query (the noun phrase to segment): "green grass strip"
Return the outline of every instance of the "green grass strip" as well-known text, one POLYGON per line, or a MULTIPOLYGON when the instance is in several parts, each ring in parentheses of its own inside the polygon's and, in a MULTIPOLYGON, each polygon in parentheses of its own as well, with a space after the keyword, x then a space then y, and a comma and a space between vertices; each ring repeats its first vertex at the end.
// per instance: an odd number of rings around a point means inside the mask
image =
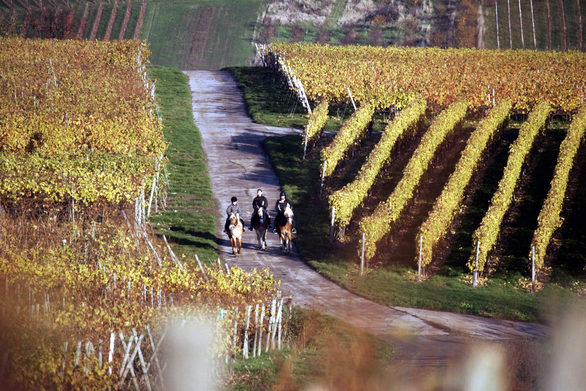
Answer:
MULTIPOLYGON (((522 124, 519 135, 511 147, 506 167, 497 189, 491 200, 488 210, 479 226, 473 235, 474 243, 481 242, 478 246, 478 271, 483 271, 489 254, 497 240, 503 218, 511 203, 516 185, 520 175, 523 164, 530 151, 539 132, 545 129, 546 122, 552 110, 551 106, 545 102, 540 102, 531 112, 526 122, 522 124)), ((475 270, 476 256, 474 252, 469 259, 468 266, 471 271, 475 270)))
POLYGON ((363 219, 360 223, 361 232, 365 233, 366 241, 366 254, 369 259, 376 253, 376 243, 390 232, 392 223, 397 221, 407 204, 411 199, 416 188, 429 165, 439 146, 445 139, 465 117, 468 105, 465 101, 459 101, 454 103, 436 117, 431 126, 425 134, 410 160, 405 168, 401 179, 387 200, 377 206, 373 214, 363 219))
POLYGON ((194 253, 198 254, 201 259, 211 263, 217 257, 217 247, 215 231, 214 203, 206 161, 201 142, 201 135, 194 123, 191 102, 191 93, 186 76, 180 70, 161 67, 153 67, 149 69, 149 76, 157 81, 156 96, 161 109, 165 139, 170 143, 167 153, 169 161, 168 163, 169 181, 167 209, 151 217, 151 221, 159 233, 164 234, 172 240, 179 256, 184 256, 188 262, 194 262, 194 253))
POLYGON ((346 185, 341 189, 333 193, 329 198, 330 208, 335 208, 335 218, 337 223, 343 226, 349 224, 354 210, 363 202, 383 166, 388 162, 390 154, 397 140, 409 130, 414 128, 425 113, 427 105, 425 101, 418 101, 402 111, 388 124, 383 133, 380 140, 368 156, 366 161, 352 182, 346 185))
MULTIPOLYGON (((549 192, 538 217, 538 225, 533 237, 532 244, 535 248, 535 261, 537 270, 543 267, 547 248, 554 232, 563 222, 560 216, 562 209, 570 173, 575 162, 575 158, 586 130, 586 106, 583 106, 577 115, 574 117, 566 136, 562 142, 549 192)), ((529 257, 531 259, 531 250, 529 257)))
POLYGON ((417 241, 423 235, 422 250, 422 265, 427 265, 432 262, 433 249, 446 233, 453 219, 456 215, 465 190, 469 183, 480 161, 487 146, 493 137, 506 121, 513 104, 510 100, 503 100, 491 110, 488 114, 479 124, 468 140, 465 148, 455 168, 441 194, 435 202, 434 207, 425 221, 418 230, 417 241))

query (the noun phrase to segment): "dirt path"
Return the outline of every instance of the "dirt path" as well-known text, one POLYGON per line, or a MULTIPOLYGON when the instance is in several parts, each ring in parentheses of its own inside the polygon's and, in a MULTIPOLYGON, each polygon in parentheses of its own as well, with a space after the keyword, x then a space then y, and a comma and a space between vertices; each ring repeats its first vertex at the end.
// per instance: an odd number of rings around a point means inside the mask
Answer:
POLYGON ((321 276, 296 256, 284 256, 279 249, 276 235, 268 234, 269 251, 256 251, 256 237, 253 232, 245 231, 243 254, 238 257, 233 256, 226 235, 222 233, 225 216, 224 211, 232 195, 237 196, 246 221, 250 218, 251 202, 257 188, 261 187, 268 199, 270 205, 274 205, 280 190, 278 179, 261 145, 262 140, 268 135, 283 135, 296 132, 295 130, 271 127, 253 123, 247 115, 242 97, 231 75, 220 71, 186 71, 192 92, 192 102, 195 122, 203 136, 203 147, 207 157, 213 192, 218 201, 217 218, 217 231, 220 238, 220 255, 227 263, 247 269, 270 267, 276 278, 281 280, 284 293, 293 297, 296 305, 317 310, 336 317, 370 332, 393 344, 396 348, 395 360, 399 360, 407 367, 444 367, 463 351, 462 346, 471 338, 494 341, 544 335, 546 331, 542 325, 491 319, 474 316, 407 308, 392 308, 380 305, 353 294, 321 276))

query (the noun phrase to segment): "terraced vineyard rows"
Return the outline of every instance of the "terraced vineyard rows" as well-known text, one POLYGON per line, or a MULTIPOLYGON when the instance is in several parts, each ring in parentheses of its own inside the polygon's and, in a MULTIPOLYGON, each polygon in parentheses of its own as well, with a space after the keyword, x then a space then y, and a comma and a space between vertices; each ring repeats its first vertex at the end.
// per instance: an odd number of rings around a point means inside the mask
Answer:
MULTIPOLYGON (((553 231, 559 226, 559 214, 572 162, 583 137, 583 117, 586 86, 586 56, 582 53, 543 53, 524 51, 484 51, 398 48, 340 47, 277 44, 265 48, 265 64, 278 68, 287 67, 288 74, 298 78, 308 98, 318 102, 329 102, 330 107, 348 105, 349 88, 355 100, 374 107, 376 115, 389 106, 400 112, 389 123, 378 144, 366 154, 366 162, 353 179, 339 190, 330 192, 329 200, 330 208, 335 209, 334 222, 341 226, 353 225, 352 232, 364 234, 364 243, 357 239, 359 254, 364 244, 367 258, 375 257, 378 247, 400 219, 405 208, 412 203, 421 181, 432 163, 442 152, 437 149, 451 132, 467 119, 482 117, 475 127, 451 175, 428 215, 419 228, 416 237, 417 258, 424 268, 434 262, 434 249, 445 238, 456 216, 474 172, 481 166, 485 150, 498 140, 498 133, 511 114, 529 114, 509 152, 508 161, 490 206, 475 233, 469 237, 472 247, 478 243, 478 251, 471 251, 468 268, 482 272, 499 235, 501 222, 511 203, 524 164, 538 134, 544 130, 551 114, 579 112, 571 126, 559 157, 551 192, 543 208, 533 242, 538 245, 538 267, 542 267, 547 246, 553 231), (406 116, 415 120, 421 113, 413 108, 414 102, 422 98, 427 99, 431 124, 416 148, 394 189, 370 214, 361 213, 370 189, 379 181, 378 172, 389 163, 387 159, 399 134, 389 131, 406 116)), ((329 160, 324 170, 325 177, 331 177, 348 146, 364 135, 362 128, 349 136, 348 125, 355 123, 358 112, 350 118, 332 142, 321 151, 322 161, 329 160)), ((374 195, 369 198, 381 199, 381 195, 374 195)))

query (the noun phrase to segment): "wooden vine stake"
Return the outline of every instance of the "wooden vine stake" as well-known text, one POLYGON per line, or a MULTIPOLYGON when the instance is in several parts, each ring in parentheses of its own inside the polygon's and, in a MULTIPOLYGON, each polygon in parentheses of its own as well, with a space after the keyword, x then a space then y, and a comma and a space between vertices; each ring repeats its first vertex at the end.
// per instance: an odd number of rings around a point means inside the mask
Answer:
POLYGON ((207 282, 208 278, 206 274, 202 264, 197 254, 195 254, 195 257, 199 267, 203 275, 205 280, 206 280, 207 282))
POLYGON ((331 220, 330 229, 330 243, 332 243, 334 239, 334 231, 335 213, 335 208, 336 207, 332 208, 331 220))
POLYGON ((423 235, 421 235, 420 238, 419 252, 418 263, 418 276, 417 281, 419 282, 421 281, 422 263, 422 249, 423 239, 423 235))
POLYGON ((327 165, 327 161, 328 160, 324 161, 323 166, 321 178, 320 189, 320 198, 321 198, 323 187, 325 175, 325 173, 327 165))
POLYGON ((532 279, 531 291, 534 292, 535 292, 536 275, 535 264, 535 247, 533 244, 532 249, 532 269, 531 273, 532 279))
POLYGON ((351 91, 349 87, 347 87, 347 90, 349 94, 349 96, 351 100, 351 101, 352 104, 355 112, 357 109, 357 107, 353 98, 351 91))
POLYGON ((303 159, 301 160, 305 161, 306 157, 306 153, 308 141, 309 125, 306 125, 305 130, 304 147, 303 155, 303 159))
POLYGON ((480 241, 478 241, 477 244, 476 249, 475 266, 473 274, 473 287, 476 287, 478 283, 478 269, 479 251, 479 247, 480 241))
POLYGON ((360 276, 362 276, 364 271, 365 257, 365 234, 363 231, 362 236, 362 240, 361 257, 360 276))

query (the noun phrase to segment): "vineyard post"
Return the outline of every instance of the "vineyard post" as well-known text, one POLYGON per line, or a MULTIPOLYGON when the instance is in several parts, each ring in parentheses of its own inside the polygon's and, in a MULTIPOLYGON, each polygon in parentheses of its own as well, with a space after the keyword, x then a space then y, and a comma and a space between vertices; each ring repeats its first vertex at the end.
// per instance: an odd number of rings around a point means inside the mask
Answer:
POLYGON ((195 257, 199 266, 200 270, 201 270, 205 280, 206 280, 207 282, 208 278, 206 274, 202 264, 197 254, 195 254, 195 257))
POLYGON ((536 273, 535 266, 535 247, 533 244, 532 249, 532 274, 531 272, 532 278, 532 283, 531 288, 532 292, 535 292, 536 273))
POLYGON ((333 207, 332 210, 331 218, 330 231, 330 243, 332 243, 334 239, 334 231, 335 213, 335 207, 333 207))
POLYGON ((306 157, 306 153, 308 141, 308 139, 309 125, 306 125, 305 130, 304 148, 303 155, 303 161, 305 161, 306 157))
POLYGON ((478 269, 479 251, 479 247, 480 241, 477 242, 476 251, 475 262, 475 266, 473 274, 473 287, 476 287, 478 282, 478 269))
POLYGON ((349 87, 347 87, 347 90, 349 94, 349 96, 351 100, 351 101, 352 104, 355 112, 357 109, 355 102, 352 95, 351 91, 349 87))
POLYGON ((321 198, 323 187, 325 175, 325 173, 327 165, 327 160, 325 160, 323 164, 322 174, 321 178, 320 189, 320 198, 321 198))
POLYGON ((262 345, 263 329, 264 325, 265 309, 265 304, 263 303, 262 305, 260 319, 260 330, 259 337, 258 350, 257 354, 259 357, 262 353, 262 345))
POLYGON ((247 306, 247 314, 245 328, 244 334, 243 351, 243 357, 244 359, 248 359, 249 355, 249 339, 248 332, 250 324, 251 305, 247 306))
POLYGON ((421 280, 422 259, 422 249, 423 239, 423 235, 421 235, 420 238, 419 252, 418 261, 418 276, 417 281, 420 282, 421 280))
POLYGON ((255 312, 254 323, 255 333, 253 345, 253 357, 257 357, 257 350, 259 331, 259 322, 258 324, 259 316, 259 304, 257 303, 255 307, 255 312))
POLYGON ((233 333, 232 344, 233 352, 235 353, 237 345, 237 337, 238 317, 238 307, 236 307, 235 310, 235 317, 233 333))
POLYGON ((361 259, 360 276, 362 276, 364 271, 365 255, 365 234, 363 231, 362 236, 362 242, 361 255, 361 259))

